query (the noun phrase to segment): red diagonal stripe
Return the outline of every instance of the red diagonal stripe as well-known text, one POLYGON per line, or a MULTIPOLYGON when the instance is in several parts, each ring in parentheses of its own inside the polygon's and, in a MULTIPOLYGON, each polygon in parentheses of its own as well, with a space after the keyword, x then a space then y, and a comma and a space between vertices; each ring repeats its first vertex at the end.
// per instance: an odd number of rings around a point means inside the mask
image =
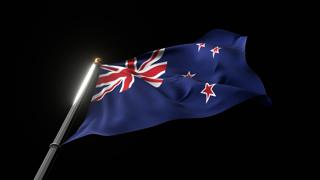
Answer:
POLYGON ((163 71, 167 70, 166 69, 167 64, 163 64, 158 66, 157 66, 148 70, 148 71, 141 73, 138 72, 138 74, 144 76, 149 77, 153 77, 162 72, 163 71))
POLYGON ((116 80, 117 79, 122 76, 124 75, 121 73, 115 73, 105 76, 99 77, 98 81, 97 81, 96 85, 101 85, 99 84, 105 83, 116 80))
POLYGON ((159 49, 155 51, 150 58, 146 61, 140 66, 139 70, 143 70, 147 64, 155 58, 159 53, 160 49, 159 49))
POLYGON ((107 70, 113 71, 117 71, 119 69, 117 68, 104 65, 101 65, 100 68, 107 70))
POLYGON ((114 88, 118 86, 121 82, 121 80, 118 80, 114 85, 109 88, 105 89, 103 93, 101 95, 94 99, 95 100, 99 101, 100 100, 104 97, 104 95, 114 90, 114 88))
POLYGON ((147 77, 144 77, 140 78, 146 81, 155 82, 161 83, 162 81, 163 83, 163 79, 157 78, 155 79, 147 77))

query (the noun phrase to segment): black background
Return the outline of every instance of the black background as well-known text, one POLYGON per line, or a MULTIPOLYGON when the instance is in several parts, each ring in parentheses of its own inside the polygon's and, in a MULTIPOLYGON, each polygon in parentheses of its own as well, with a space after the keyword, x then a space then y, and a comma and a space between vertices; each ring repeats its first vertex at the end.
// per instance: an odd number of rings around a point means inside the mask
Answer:
MULTIPOLYGON (((106 64, 126 59, 157 48, 192 42, 214 28, 219 28, 248 36, 246 55, 249 66, 260 76, 265 85, 268 94, 272 99, 272 77, 271 56, 268 52, 272 40, 270 32, 273 26, 272 12, 264 3, 250 4, 214 1, 174 2, 117 2, 94 3, 90 1, 86 3, 67 3, 26 4, 19 7, 16 15, 15 34, 19 38, 18 53, 13 55, 17 58, 16 79, 20 83, 15 85, 17 95, 14 100, 20 102, 17 106, 16 117, 23 127, 23 135, 21 140, 29 148, 22 154, 25 158, 21 164, 23 168, 19 175, 26 179, 33 178, 47 152, 48 146, 53 140, 71 105, 78 88, 94 57, 100 56, 106 64)), ((146 177, 153 179, 159 176, 171 178, 173 174, 186 178, 192 175, 213 177, 222 172, 226 175, 266 176, 273 170, 273 154, 275 150, 272 145, 274 133, 271 127, 278 123, 272 116, 272 107, 266 107, 255 98, 213 117, 200 119, 192 119, 172 121, 152 128, 112 137, 89 136, 66 145, 61 148, 47 174, 46 179, 112 179, 125 177, 134 178, 146 177)), ((75 131, 85 116, 91 94, 89 91, 75 118, 68 135, 75 131)))

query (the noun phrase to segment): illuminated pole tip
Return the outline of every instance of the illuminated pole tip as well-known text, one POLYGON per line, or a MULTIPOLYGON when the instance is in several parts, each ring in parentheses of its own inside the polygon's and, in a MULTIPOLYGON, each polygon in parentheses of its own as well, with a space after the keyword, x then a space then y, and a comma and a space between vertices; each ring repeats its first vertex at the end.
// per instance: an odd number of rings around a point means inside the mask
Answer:
POLYGON ((95 66, 100 66, 102 61, 100 57, 99 59, 98 57, 96 58, 95 59, 83 81, 80 87, 73 103, 74 104, 78 101, 83 94, 90 80, 92 75, 93 75, 94 69, 97 67, 95 66))
POLYGON ((91 78, 97 65, 98 65, 100 64, 96 64, 100 62, 97 60, 101 58, 96 58, 94 62, 91 66, 82 83, 76 95, 75 99, 73 103, 74 104, 81 99, 82 96, 87 86, 88 85, 91 78))
POLYGON ((95 57, 94 64, 101 65, 102 62, 101 58, 97 57, 96 59, 95 57))

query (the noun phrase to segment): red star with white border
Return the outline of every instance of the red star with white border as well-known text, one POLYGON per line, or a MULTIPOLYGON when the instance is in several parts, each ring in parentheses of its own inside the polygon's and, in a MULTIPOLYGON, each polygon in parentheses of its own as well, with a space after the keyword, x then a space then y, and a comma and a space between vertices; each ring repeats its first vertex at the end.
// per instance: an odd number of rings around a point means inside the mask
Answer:
POLYGON ((213 59, 215 55, 215 54, 219 54, 219 51, 221 48, 217 46, 210 50, 212 53, 213 55, 213 59))
POLYGON ((205 43, 198 43, 196 44, 198 47, 198 51, 199 53, 200 49, 205 47, 205 43))
POLYGON ((206 83, 204 88, 201 92, 201 93, 206 95, 206 103, 208 102, 211 96, 216 97, 215 93, 213 91, 213 87, 217 84, 212 84, 206 83))
POLYGON ((197 74, 191 74, 191 72, 189 70, 188 73, 185 75, 181 75, 186 78, 191 78, 195 76, 197 74))

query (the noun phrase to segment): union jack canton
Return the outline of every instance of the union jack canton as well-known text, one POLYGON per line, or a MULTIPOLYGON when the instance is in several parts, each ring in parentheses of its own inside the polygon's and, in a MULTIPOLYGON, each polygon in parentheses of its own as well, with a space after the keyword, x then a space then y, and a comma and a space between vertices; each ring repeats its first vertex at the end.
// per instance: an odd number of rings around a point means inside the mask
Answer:
POLYGON ((97 101, 101 100, 105 95, 113 91, 116 87, 121 85, 120 92, 121 93, 131 88, 136 78, 140 78, 154 87, 159 87, 162 83, 164 79, 158 78, 165 73, 167 62, 156 63, 162 56, 165 50, 164 48, 162 49, 154 50, 150 58, 145 61, 137 68, 137 58, 128 59, 125 63, 125 67, 112 65, 101 65, 101 69, 106 70, 106 73, 100 75, 96 85, 97 88, 104 87, 103 89, 93 96, 92 100, 97 101))

